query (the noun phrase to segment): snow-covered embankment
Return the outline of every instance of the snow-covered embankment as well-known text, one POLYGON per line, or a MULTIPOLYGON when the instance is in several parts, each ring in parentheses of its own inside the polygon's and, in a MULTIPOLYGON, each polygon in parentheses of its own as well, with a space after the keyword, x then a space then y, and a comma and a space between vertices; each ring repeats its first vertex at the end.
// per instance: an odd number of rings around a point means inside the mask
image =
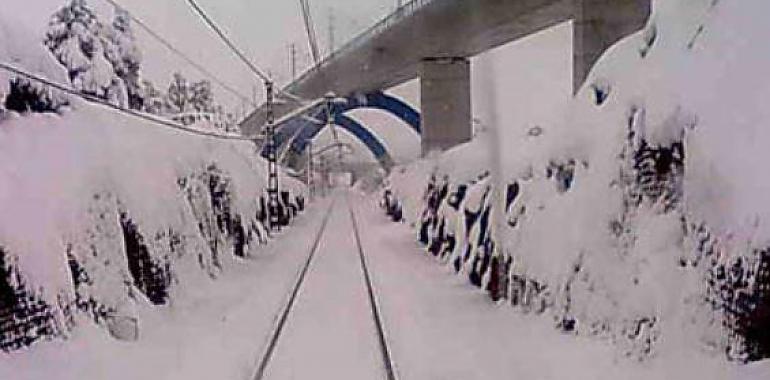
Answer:
MULTIPOLYGON (((42 338, 65 337, 84 323, 99 325, 105 333, 124 340, 137 339, 140 311, 155 305, 172 305, 256 253, 259 245, 268 243, 264 198, 266 167, 253 143, 198 136, 167 128, 68 96, 6 72, 2 72, 0 94, 6 107, 0 108, 0 350, 12 351, 33 344, 42 338), (5 108, 38 111, 18 113, 5 108)), ((16 66, 59 83, 67 83, 67 75, 33 33, 27 33, 25 26, 3 16, 0 20, 0 57, 16 66)), ((303 185, 283 176, 284 204, 292 216, 300 208, 303 185)))
POLYGON ((705 355, 720 360, 754 361, 770 357, 770 203, 769 178, 763 171, 770 116, 764 103, 770 95, 770 51, 762 41, 770 35, 770 28, 761 15, 769 10, 764 1, 658 1, 654 2, 654 14, 645 30, 622 40, 601 58, 560 124, 536 126, 499 126, 523 130, 515 141, 504 141, 499 201, 492 201, 493 184, 488 171, 493 162, 483 133, 473 142, 407 167, 396 169, 389 181, 406 217, 431 252, 473 282, 525 312, 551 317, 558 330, 607 340, 629 359, 672 364, 685 355, 705 355), (502 228, 496 234, 493 207, 500 210, 502 228))

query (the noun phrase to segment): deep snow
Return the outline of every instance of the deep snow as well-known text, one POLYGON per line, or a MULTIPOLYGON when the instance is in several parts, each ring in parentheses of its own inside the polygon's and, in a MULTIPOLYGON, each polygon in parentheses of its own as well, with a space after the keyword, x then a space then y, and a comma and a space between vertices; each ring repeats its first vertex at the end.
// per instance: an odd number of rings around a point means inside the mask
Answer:
POLYGON ((189 291, 179 293, 170 307, 160 309, 142 305, 137 312, 141 321, 140 341, 135 342, 119 342, 109 337, 104 331, 88 323, 75 330, 67 340, 38 344, 30 350, 0 355, 0 378, 17 380, 64 379, 150 379, 179 380, 219 378, 224 379, 252 379, 259 355, 269 339, 279 311, 286 301, 330 203, 324 200, 316 203, 294 225, 291 232, 283 234, 249 260, 242 261, 228 270, 227 275, 216 279, 206 278, 186 287, 189 291))
MULTIPOLYGON (((21 114, 0 109, 0 245, 3 332, 0 348, 11 351, 38 342, 42 338, 64 339, 99 326, 101 335, 109 333, 130 340, 133 334, 131 326, 149 317, 142 310, 152 304, 173 308, 174 301, 196 291, 196 287, 237 268, 246 259, 257 254, 269 238, 265 215, 266 164, 253 143, 193 135, 62 94, 35 83, 36 90, 60 100, 55 112, 21 114), (40 305, 42 315, 26 315, 31 304, 40 305), (37 331, 37 318, 43 318, 47 333, 37 331), (12 291, 25 297, 11 296, 12 291)), ((68 81, 66 73, 42 43, 37 23, 19 23, 11 12, 0 11, 0 51, 3 61, 64 85, 68 81)), ((296 209, 305 186, 281 173, 281 189, 286 192, 285 207, 296 209)), ((0 77, 0 95, 8 94, 8 81, 16 79, 4 71, 0 77)), ((19 13, 19 20, 27 20, 35 6, 19 13)))
POLYGON ((691 379, 736 380, 765 379, 770 371, 770 363, 766 362, 745 366, 726 364, 724 360, 695 350, 670 351, 652 361, 640 362, 626 358, 605 341, 556 332, 551 322, 537 314, 526 314, 502 304, 490 302, 484 293, 468 286, 465 280, 451 276, 448 268, 436 266, 434 259, 424 254, 424 248, 415 243, 408 225, 392 223, 382 216, 371 196, 352 196, 354 209, 359 218, 365 221, 361 232, 362 244, 366 250, 384 318, 385 327, 399 378, 404 379, 482 379, 505 378, 598 380, 631 379, 691 379))
MULTIPOLYGON (((482 212, 489 206, 502 211, 501 232, 491 230, 494 242, 514 259, 509 274, 511 301, 520 311, 540 313, 557 327, 606 341, 631 360, 665 362, 680 353, 706 352, 717 360, 753 360, 740 331, 768 319, 757 310, 754 323, 741 319, 753 313, 752 301, 765 309, 768 299, 758 280, 768 242, 767 191, 770 181, 762 172, 769 117, 763 103, 770 91, 767 70, 770 52, 762 42, 770 30, 761 15, 769 10, 764 1, 659 1, 654 2, 654 13, 646 29, 612 46, 595 66, 586 83, 565 111, 563 121, 540 125, 491 125, 491 115, 480 115, 487 131, 481 130, 473 142, 394 170, 389 180, 393 193, 402 202, 406 219, 427 240, 428 248, 447 249, 450 235, 459 241, 442 261, 452 265, 460 256, 462 275, 471 277, 481 273, 485 287, 491 279, 483 264, 485 257, 502 252, 493 245, 481 246, 484 227, 464 231, 465 213, 482 212), (494 185, 503 196, 509 185, 516 187, 515 197, 508 206, 503 199, 490 200, 485 194, 494 185), (449 204, 453 193, 464 184, 469 189, 457 212, 449 204), (516 139, 489 139, 490 128, 500 128, 516 139), (439 206, 431 207, 431 196, 441 198, 444 183, 450 190, 439 206), (500 178, 487 177, 496 160, 502 165, 500 178), (464 256, 469 244, 472 257, 464 256), (501 144, 495 150, 490 141, 501 144), (426 192, 429 181, 434 189, 426 192)), ((515 105, 497 102, 498 112, 515 112, 515 105)))

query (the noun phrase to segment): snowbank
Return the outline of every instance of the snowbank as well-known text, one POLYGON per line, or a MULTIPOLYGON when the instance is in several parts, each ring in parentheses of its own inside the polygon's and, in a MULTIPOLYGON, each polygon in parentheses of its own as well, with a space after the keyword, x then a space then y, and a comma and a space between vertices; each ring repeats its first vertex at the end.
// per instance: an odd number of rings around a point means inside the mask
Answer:
MULTIPOLYGON (((15 350, 44 337, 67 335, 87 318, 121 339, 132 339, 138 311, 151 305, 170 304, 194 291, 196 284, 218 277, 240 260, 253 255, 269 239, 265 202, 266 166, 252 142, 224 140, 181 132, 69 96, 58 94, 34 82, 31 96, 57 98, 56 107, 23 114, 0 109, 0 326, 0 350, 15 350)), ((62 84, 69 83, 66 73, 40 41, 45 22, 31 22, 30 8, 16 5, 0 10, 0 60, 62 84)), ((303 206, 304 185, 281 174, 282 204, 290 218, 303 206)), ((9 82, 21 79, 2 71, 0 93, 5 102, 9 82)))
POLYGON ((510 302, 526 311, 547 314, 564 331, 607 339, 625 356, 643 361, 672 356, 683 350, 748 361, 769 357, 770 341, 765 332, 770 324, 763 311, 770 307, 768 262, 768 190, 770 177, 762 174, 770 115, 763 103, 770 95, 770 79, 766 76, 770 49, 757 42, 770 35, 770 28, 762 17, 770 8, 764 1, 659 1, 655 2, 654 13, 646 29, 619 42, 600 59, 561 123, 534 128, 515 141, 503 141, 503 173, 499 193, 508 195, 507 202, 473 199, 452 208, 451 201, 460 194, 485 193, 489 181, 477 181, 492 165, 483 133, 471 143, 408 167, 396 168, 389 181, 395 194, 403 201, 407 220, 419 225, 430 251, 487 288, 503 285, 510 302), (502 236, 485 237, 495 232, 477 218, 489 207, 505 209, 502 236), (494 261, 501 252, 494 243, 499 242, 513 262, 494 261), (427 193, 423 190, 428 176, 434 177, 427 193), (477 221, 471 229, 462 228, 466 220, 477 221), (495 279, 494 273, 501 268, 505 278, 495 279))

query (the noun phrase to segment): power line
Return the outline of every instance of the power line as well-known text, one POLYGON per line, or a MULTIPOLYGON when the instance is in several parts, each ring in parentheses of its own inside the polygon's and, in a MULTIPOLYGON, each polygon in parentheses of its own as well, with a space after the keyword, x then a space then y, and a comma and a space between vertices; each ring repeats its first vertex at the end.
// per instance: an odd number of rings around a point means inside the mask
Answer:
POLYGON ((267 75, 258 68, 237 48, 217 25, 213 21, 194 0, 185 0, 207 24, 237 56, 241 60, 249 67, 251 71, 259 77, 265 82, 271 81, 267 75))
MULTIPOLYGON (((196 2, 195 0, 185 0, 205 22, 218 36, 233 52, 253 73, 263 80, 264 83, 273 83, 272 79, 249 60, 245 55, 227 36, 196 2)), ((302 100, 294 95, 282 90, 277 89, 277 91, 295 101, 299 102, 302 100)))
POLYGON ((212 80, 224 89, 242 100, 246 102, 252 103, 256 106, 254 102, 250 101, 248 97, 242 94, 237 90, 225 83, 208 70, 190 58, 178 49, 173 46, 170 42, 152 29, 145 23, 122 6, 113 0, 103 0, 118 9, 124 11, 131 19, 151 36, 161 43, 165 47, 181 58, 187 63, 212 80))
POLYGON ((17 68, 4 62, 0 62, 0 69, 19 75, 51 87, 63 92, 82 98, 93 103, 96 103, 128 115, 148 121, 162 126, 168 128, 198 135, 228 140, 234 140, 255 142, 255 139, 241 136, 231 135, 227 135, 190 128, 178 123, 158 118, 148 114, 134 110, 118 106, 98 97, 77 90, 67 86, 47 79, 17 68))
POLYGON ((309 5, 307 0, 300 0, 300 5, 310 48, 314 62, 317 65, 320 59, 320 54, 317 42, 317 39, 315 31, 311 13, 309 5))

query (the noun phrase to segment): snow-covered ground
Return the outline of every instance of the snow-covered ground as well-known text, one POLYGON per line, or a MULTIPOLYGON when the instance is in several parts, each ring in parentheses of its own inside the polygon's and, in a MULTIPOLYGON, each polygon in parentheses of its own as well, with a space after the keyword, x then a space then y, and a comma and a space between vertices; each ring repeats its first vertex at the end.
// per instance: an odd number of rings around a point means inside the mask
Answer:
POLYGON ((722 359, 692 351, 682 351, 649 362, 630 361, 605 342, 556 332, 548 321, 489 301, 485 294, 450 276, 415 243, 409 227, 386 220, 369 195, 336 193, 314 205, 296 224, 292 231, 282 236, 253 259, 243 263, 220 280, 198 285, 196 293, 175 299, 174 306, 161 312, 143 309, 143 338, 137 343, 117 343, 95 328, 79 329, 68 341, 51 343, 0 358, 0 376, 19 380, 104 378, 115 379, 251 379, 299 273, 333 198, 337 199, 307 275, 265 373, 267 379, 343 378, 341 379, 384 378, 383 365, 346 202, 350 204, 356 216, 384 327, 386 340, 399 379, 478 379, 503 378, 572 379, 672 379, 757 380, 766 378, 768 369, 765 362, 746 366, 726 365, 722 359))
POLYGON ((671 351, 650 362, 637 362, 624 357, 604 341, 564 334, 554 330, 551 321, 534 314, 523 314, 515 309, 491 302, 484 293, 468 286, 466 281, 450 276, 448 268, 442 268, 415 242, 410 229, 404 224, 394 224, 384 218, 370 197, 352 197, 355 212, 362 221, 361 238, 369 260, 395 365, 400 379, 490 379, 499 378, 600 380, 625 379, 711 379, 715 380, 740 379, 765 379, 770 372, 770 362, 746 366, 728 365, 722 359, 692 350, 671 351))
POLYGON ((380 378, 384 376, 383 367, 378 345, 376 332, 357 251, 352 221, 343 197, 337 192, 337 200, 329 218, 329 222, 302 287, 265 374, 265 379, 359 379, 380 378))
POLYGON ((310 208, 307 213, 297 220, 291 231, 277 237, 275 241, 249 260, 242 261, 217 280, 209 279, 197 283, 179 297, 173 299, 173 304, 160 310, 147 306, 140 307, 141 334, 138 342, 120 342, 110 338, 103 330, 90 325, 85 325, 74 331, 67 340, 36 345, 32 350, 0 355, 0 378, 19 380, 59 379, 63 380, 90 379, 156 379, 160 380, 223 379, 251 379, 259 357, 270 336, 278 313, 291 291, 299 269, 303 265, 330 202, 320 201, 310 208))

